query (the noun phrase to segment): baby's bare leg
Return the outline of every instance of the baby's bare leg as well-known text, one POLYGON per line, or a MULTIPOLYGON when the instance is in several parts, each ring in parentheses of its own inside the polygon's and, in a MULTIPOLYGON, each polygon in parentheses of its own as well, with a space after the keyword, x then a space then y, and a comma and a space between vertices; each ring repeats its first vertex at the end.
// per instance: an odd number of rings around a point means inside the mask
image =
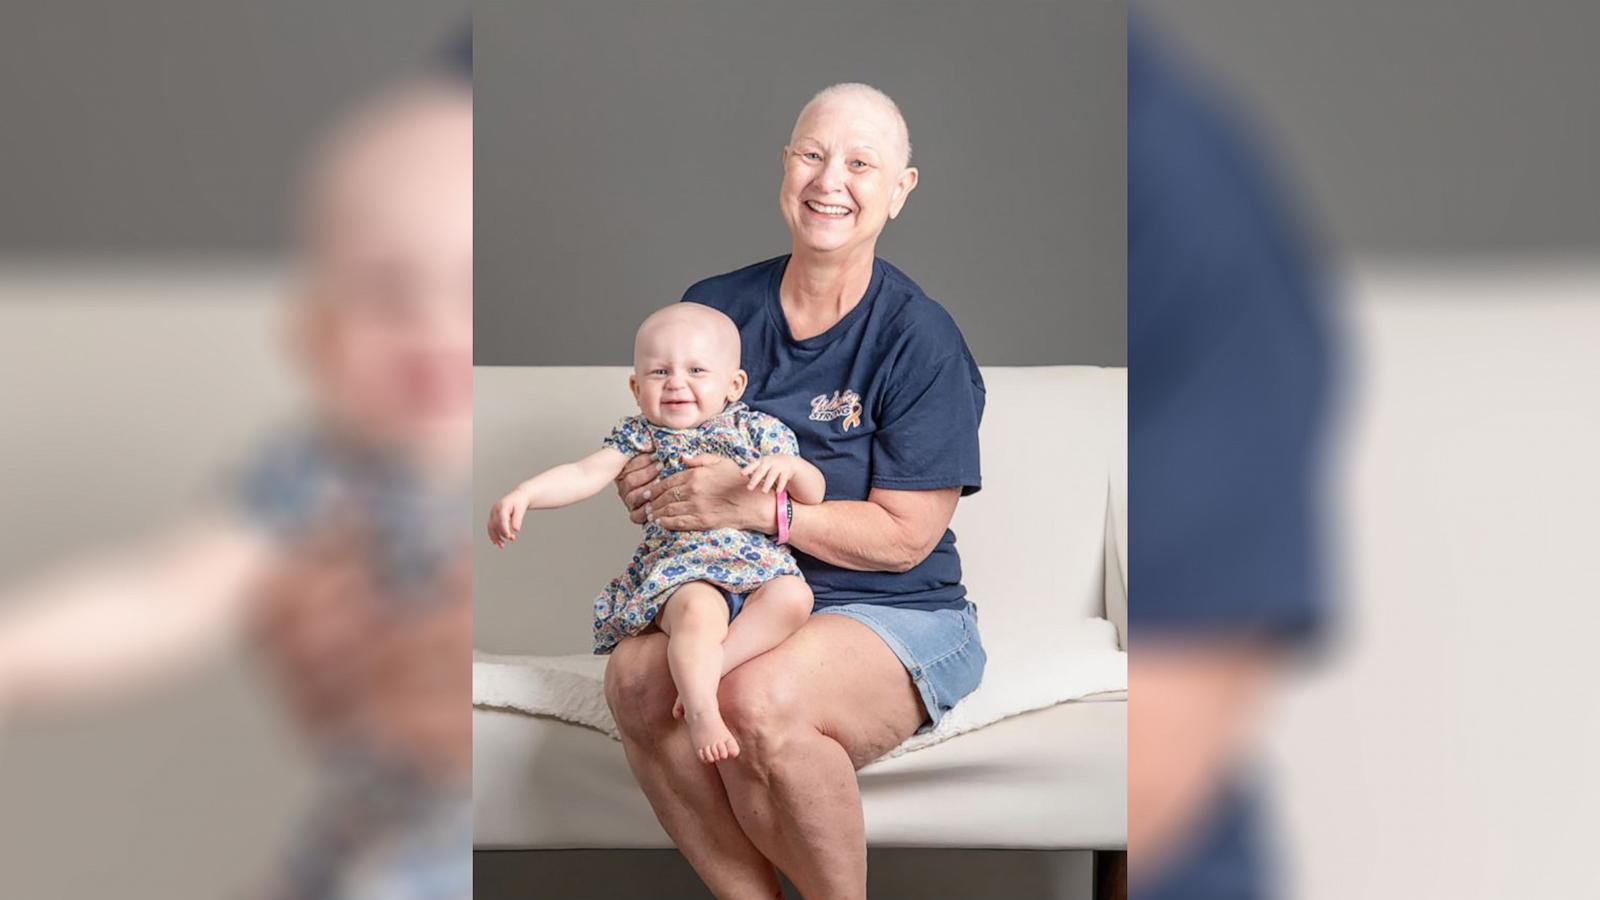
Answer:
POLYGON ((730 625, 722 645, 723 652, 721 674, 726 674, 751 659, 777 646, 805 624, 812 610, 814 597, 809 586, 800 576, 782 576, 762 585, 749 595, 739 614, 730 625))
POLYGON ((669 636, 667 651, 669 668, 679 692, 691 741, 699 758, 708 764, 738 756, 738 745, 721 718, 717 701, 717 693, 723 668, 723 641, 728 633, 728 606, 719 590, 706 582, 689 582, 677 588, 668 600, 659 619, 660 626, 669 636))
MULTIPOLYGON (((799 576, 783 576, 763 584, 750 594, 739 614, 728 627, 721 646, 722 654, 720 674, 724 675, 751 659, 777 646, 803 626, 809 617, 813 604, 813 594, 807 583, 799 576)), ((673 716, 682 719, 688 699, 681 693, 673 709, 673 716)))

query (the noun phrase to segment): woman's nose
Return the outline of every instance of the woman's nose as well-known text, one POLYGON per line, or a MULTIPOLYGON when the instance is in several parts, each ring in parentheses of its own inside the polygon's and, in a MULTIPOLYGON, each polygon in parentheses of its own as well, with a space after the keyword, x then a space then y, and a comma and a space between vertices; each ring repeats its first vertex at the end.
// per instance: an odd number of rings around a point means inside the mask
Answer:
POLYGON ((818 186, 825 191, 831 192, 843 189, 847 174, 843 161, 839 159, 831 159, 825 165, 818 178, 818 186))

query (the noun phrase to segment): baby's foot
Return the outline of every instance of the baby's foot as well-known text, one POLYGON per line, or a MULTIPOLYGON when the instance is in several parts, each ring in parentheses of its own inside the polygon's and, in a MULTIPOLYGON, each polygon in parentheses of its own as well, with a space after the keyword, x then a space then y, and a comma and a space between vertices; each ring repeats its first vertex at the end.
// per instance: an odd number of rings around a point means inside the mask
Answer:
POLYGON ((679 720, 683 719, 685 714, 685 708, 681 694, 678 695, 672 708, 672 717, 679 720))
POLYGON ((689 729, 691 743, 695 748, 697 757, 707 765, 738 756, 739 750, 738 743, 726 726, 714 705, 706 709, 689 712, 684 717, 689 729))

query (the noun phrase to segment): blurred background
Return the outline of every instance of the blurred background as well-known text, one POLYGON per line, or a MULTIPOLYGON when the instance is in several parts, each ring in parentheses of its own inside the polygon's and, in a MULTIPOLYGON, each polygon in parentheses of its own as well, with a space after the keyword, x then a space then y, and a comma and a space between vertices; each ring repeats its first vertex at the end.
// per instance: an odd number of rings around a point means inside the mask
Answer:
POLYGON ((1334 293, 1338 401, 1330 416, 1328 488, 1318 516, 1331 538, 1323 549, 1327 599, 1318 651, 1279 671, 1253 773, 1268 786, 1264 830, 1277 876, 1268 897, 1339 898, 1595 896, 1600 879, 1581 845, 1598 784, 1590 761, 1600 752, 1600 719, 1586 693, 1600 673, 1592 645, 1600 564, 1589 545, 1600 495, 1600 289, 1600 109, 1589 95, 1600 80, 1600 6, 1578 2, 1314 2, 1310 0, 1147 0, 1134 6, 1174 60, 1248 126, 1314 232, 1334 293))
MULTIPOLYGON (((214 494, 226 467, 304 402, 284 349, 293 192, 313 140, 354 103, 440 55, 469 17, 465 2, 228 3, 160 0, 135 6, 10 4, 0 16, 0 321, 0 405, 6 437, 0 444, 0 508, 7 512, 0 548, 0 591, 23 575, 149 537, 214 494)), ((307 757, 255 662, 241 655, 221 659, 198 674, 92 710, 0 722, 0 895, 19 897, 237 897, 280 865, 298 818, 314 795, 307 757)))

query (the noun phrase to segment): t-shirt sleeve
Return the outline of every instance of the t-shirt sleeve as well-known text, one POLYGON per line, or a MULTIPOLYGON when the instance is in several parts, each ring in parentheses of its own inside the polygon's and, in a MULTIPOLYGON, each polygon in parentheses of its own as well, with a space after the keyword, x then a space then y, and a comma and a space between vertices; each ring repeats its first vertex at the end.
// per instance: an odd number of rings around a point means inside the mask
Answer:
POLYGON ((981 377, 956 332, 946 355, 924 362, 917 348, 902 355, 881 400, 871 452, 871 486, 893 490, 933 490, 959 486, 963 496, 977 492, 981 486, 978 430, 985 398, 981 377))
POLYGON ((613 430, 601 442, 602 447, 612 448, 630 457, 641 452, 648 452, 651 446, 651 441, 647 425, 641 416, 624 417, 613 430))
POLYGON ((1130 215, 1129 276, 1130 326, 1129 463, 1130 627, 1134 633, 1189 637, 1255 635, 1299 641, 1316 633, 1324 615, 1319 569, 1319 453, 1330 365, 1328 336, 1320 308, 1321 281, 1276 190, 1228 124, 1165 94, 1141 102, 1140 127, 1130 129, 1130 215))
POLYGON ((778 419, 769 415, 752 411, 746 422, 746 429, 751 445, 758 457, 773 455, 799 456, 800 452, 796 435, 788 426, 778 419))

